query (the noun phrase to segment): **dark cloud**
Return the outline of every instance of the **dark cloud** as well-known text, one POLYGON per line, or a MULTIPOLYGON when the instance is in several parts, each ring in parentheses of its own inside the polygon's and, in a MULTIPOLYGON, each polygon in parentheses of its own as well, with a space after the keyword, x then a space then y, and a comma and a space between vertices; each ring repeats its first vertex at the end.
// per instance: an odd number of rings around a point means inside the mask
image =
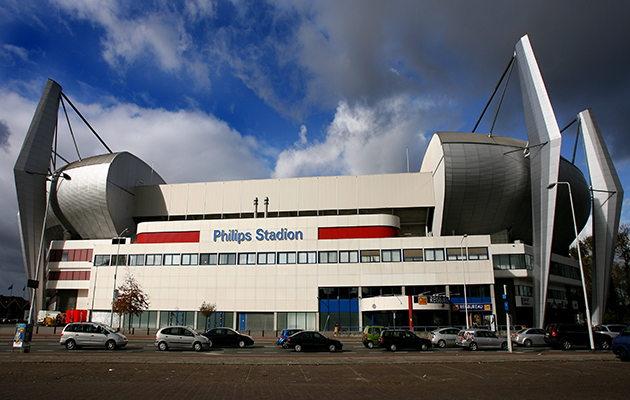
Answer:
POLYGON ((0 121, 0 147, 6 150, 8 150, 7 149, 9 145, 9 138, 11 134, 11 133, 8 126, 5 121, 1 120, 0 121))

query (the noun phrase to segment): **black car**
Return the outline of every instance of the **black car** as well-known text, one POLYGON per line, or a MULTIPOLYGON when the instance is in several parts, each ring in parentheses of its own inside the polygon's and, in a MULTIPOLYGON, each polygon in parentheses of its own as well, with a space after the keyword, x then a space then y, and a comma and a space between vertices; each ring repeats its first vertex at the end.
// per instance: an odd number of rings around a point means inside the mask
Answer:
MULTIPOLYGON (((546 327, 544 339, 545 343, 555 348, 561 348, 565 350, 569 350, 575 346, 590 346, 590 339, 587 325, 568 323, 559 323, 557 324, 551 324, 546 327)), ((595 346, 605 350, 611 348, 612 339, 610 336, 602 334, 598 332, 593 332, 593 337, 595 346)))
POLYGON ((220 327, 222 328, 214 328, 202 334, 202 335, 210 340, 210 347, 236 346, 243 348, 254 344, 254 339, 250 336, 242 334, 230 328, 220 327))
POLYGON ((297 352, 308 349, 327 349, 331 352, 342 350, 343 344, 338 340, 329 338, 316 331, 301 331, 287 338, 285 342, 288 348, 292 348, 297 352))
POLYGON ((394 351, 403 348, 410 348, 425 351, 431 348, 432 344, 429 339, 421 338, 409 331, 401 329, 390 329, 382 332, 379 341, 379 346, 394 351))

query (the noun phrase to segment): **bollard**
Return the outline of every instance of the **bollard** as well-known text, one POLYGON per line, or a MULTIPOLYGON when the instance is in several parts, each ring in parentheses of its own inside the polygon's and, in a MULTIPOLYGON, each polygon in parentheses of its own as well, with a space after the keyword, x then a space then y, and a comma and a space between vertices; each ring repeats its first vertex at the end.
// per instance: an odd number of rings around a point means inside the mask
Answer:
POLYGON ((265 332, 263 329, 262 333, 262 337, 264 337, 264 332, 265 332))

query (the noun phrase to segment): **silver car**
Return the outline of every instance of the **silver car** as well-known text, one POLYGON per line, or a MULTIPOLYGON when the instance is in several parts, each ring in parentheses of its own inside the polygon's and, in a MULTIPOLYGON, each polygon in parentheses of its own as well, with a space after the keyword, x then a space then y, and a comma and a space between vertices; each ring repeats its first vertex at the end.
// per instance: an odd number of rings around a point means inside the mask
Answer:
POLYGON ((522 346, 526 347, 539 346, 546 346, 545 337, 545 332, 543 329, 535 328, 525 328, 527 329, 522 329, 516 332, 511 335, 511 339, 513 343, 522 346))
POLYGON ((156 334, 154 345, 161 351, 165 351, 171 348, 183 348, 194 349, 195 351, 199 351, 210 348, 210 343, 208 339, 198 333, 192 328, 184 326, 169 326, 160 329, 156 334))
POLYGON ((494 332, 484 329, 476 329, 465 329, 460 331, 456 340, 456 345, 461 347, 468 348, 473 351, 482 348, 499 348, 504 350, 508 348, 507 338, 498 337, 494 332))
POLYGON ((127 344, 128 340, 124 335, 115 332, 105 325, 89 322, 78 322, 66 325, 63 330, 60 340, 60 345, 64 345, 68 350, 72 350, 82 346, 103 347, 112 350, 123 347, 127 344))
POLYGON ((437 329, 429 333, 429 338, 432 342, 433 346, 443 348, 449 346, 455 346, 455 342, 457 337, 460 330, 459 328, 449 327, 437 329))
POLYGON ((607 325, 598 325, 593 328, 593 331, 596 332, 610 336, 612 338, 616 337, 625 327, 627 325, 615 324, 609 324, 607 325))

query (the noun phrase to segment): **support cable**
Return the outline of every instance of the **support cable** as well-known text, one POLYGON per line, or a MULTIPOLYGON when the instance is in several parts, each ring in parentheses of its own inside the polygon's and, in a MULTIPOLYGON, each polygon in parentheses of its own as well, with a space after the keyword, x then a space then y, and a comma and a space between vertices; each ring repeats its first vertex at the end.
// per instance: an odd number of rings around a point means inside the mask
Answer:
POLYGON ((491 128, 489 133, 489 137, 493 136, 492 135, 493 129, 495 125, 505 94, 513 69, 514 63, 512 62, 509 69, 509 73, 507 77, 499 103, 495 114, 491 128))
POLYGON ((484 115, 499 87, 503 79, 508 71, 515 60, 516 54, 514 54, 511 58, 502 75, 493 92, 482 113, 474 127, 472 131, 474 133, 484 115))
POLYGON ((62 91, 61 94, 83 121, 89 128, 101 143, 109 152, 109 153, 113 153, 113 152, 106 144, 83 116, 69 99, 62 91))
POLYGON ((69 118, 65 105, 65 104, 62 97, 61 102, 62 106, 65 114, 68 125, 72 139, 76 150, 79 161, 83 160, 82 159, 80 155, 76 140, 69 118))
MULTIPOLYGON (((571 163, 574 164, 577 148, 579 138, 580 130, 580 125, 578 125, 578 128, 576 134, 576 139, 574 147, 572 160, 571 163)), ((578 121, 578 118, 575 118, 574 120, 570 122, 567 126, 560 131, 560 133, 564 132, 567 129, 577 121, 578 121)))

